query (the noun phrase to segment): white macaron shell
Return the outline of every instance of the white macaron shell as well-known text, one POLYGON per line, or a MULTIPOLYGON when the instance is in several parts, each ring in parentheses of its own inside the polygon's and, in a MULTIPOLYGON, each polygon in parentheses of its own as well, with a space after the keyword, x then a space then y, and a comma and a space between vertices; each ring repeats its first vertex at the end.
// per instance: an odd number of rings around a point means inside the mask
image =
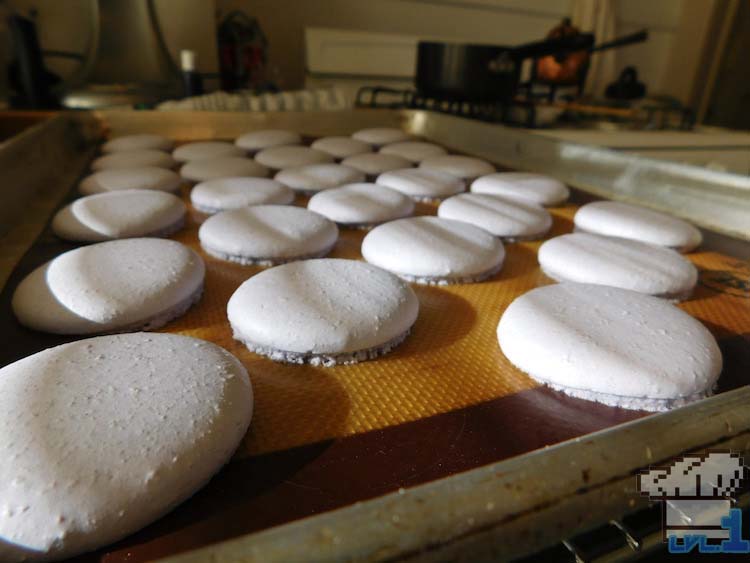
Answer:
POLYGON ((503 313, 497 331, 500 347, 507 358, 520 369, 540 381, 577 396, 628 407, 662 410, 674 402, 698 398, 710 392, 722 368, 721 354, 715 339, 701 323, 665 300, 618 288, 588 284, 562 283, 534 289, 517 298, 503 313))
POLYGON ((417 168, 409 168, 407 169, 390 171, 379 175, 376 179, 376 183, 395 190, 416 200, 440 200, 465 191, 465 182, 459 178, 443 172, 417 168))
POLYGON ((268 177, 269 171, 266 167, 251 159, 243 157, 233 156, 210 158, 194 160, 186 163, 180 168, 180 175, 185 179, 196 182, 200 182, 219 178, 240 177, 268 177))
POLYGON ((342 164, 360 171, 369 176, 376 176, 388 171, 408 168, 412 167, 412 163, 403 157, 397 155, 378 153, 369 153, 365 154, 360 154, 344 159, 342 164))
POLYGON ((383 345, 403 334, 412 326, 418 316, 419 302, 412 289, 397 277, 375 266, 358 261, 334 259, 319 259, 302 261, 275 267, 255 275, 241 285, 229 300, 227 311, 236 338, 275 350, 300 353, 339 354, 369 349, 383 345))
POLYGON ((220 178, 200 183, 193 187, 190 195, 192 203, 198 210, 209 213, 255 205, 272 204, 279 204, 284 205, 292 203, 294 199, 294 193, 291 189, 276 181, 264 178, 233 177, 235 178, 220 178))
POLYGON ((496 172, 494 166, 488 162, 478 158, 460 155, 440 155, 438 156, 430 157, 422 161, 419 166, 422 168, 441 171, 463 179, 468 180, 496 172))
POLYGON ((587 203, 577 211, 573 219, 577 229, 602 235, 629 238, 672 248, 684 252, 689 252, 700 244, 702 236, 699 230, 688 223, 677 218, 648 209, 620 202, 608 201, 587 203))
POLYGON ((79 185, 79 190, 82 194, 87 195, 112 191, 138 189, 177 192, 182 182, 181 177, 175 172, 168 169, 150 166, 129 168, 102 170, 84 178, 79 185))
POLYGON ((137 150, 158 150, 167 151, 172 149, 174 143, 171 139, 155 134, 135 134, 115 137, 102 145, 102 152, 109 153, 137 150))
POLYGON ((203 247, 212 254, 221 257, 245 258, 249 260, 258 259, 274 259, 293 258, 320 254, 331 249, 338 237, 338 229, 334 223, 320 215, 299 207, 272 205, 262 205, 237 209, 216 214, 205 221, 199 231, 199 238, 203 247))
POLYGON ((265 149, 259 152, 255 156, 257 162, 271 169, 278 170, 282 170, 288 168, 295 168, 308 165, 324 163, 333 163, 334 157, 327 153, 309 147, 299 146, 282 146, 265 149))
POLYGON ((308 202, 308 208, 340 224, 357 226, 375 224, 404 217, 412 214, 414 210, 414 201, 400 193, 385 187, 367 183, 358 183, 320 192, 314 195, 308 202))
POLYGON ((201 290, 205 272, 204 263, 198 254, 176 241, 152 238, 133 238, 99 243, 66 252, 35 270, 20 283, 13 296, 12 304, 14 312, 21 323, 33 329, 60 334, 91 334, 123 330, 155 318, 188 301, 201 290))
POLYGON ((407 141, 411 138, 407 133, 397 128, 381 127, 370 128, 359 130, 352 135, 352 138, 376 146, 380 146, 403 141, 407 141))
POLYGON ((301 144, 302 140, 299 134, 286 130, 259 130, 243 134, 235 140, 235 144, 242 149, 249 151, 254 152, 268 148, 280 146, 297 145, 301 144))
POLYGON ((123 190, 92 195, 77 200, 59 211, 52 220, 52 228, 56 235, 67 240, 73 240, 95 242, 113 239, 147 236, 175 228, 184 218, 187 209, 180 198, 165 192, 149 190, 123 190))
POLYGON ((426 159, 435 156, 444 155, 448 152, 442 147, 433 143, 416 141, 407 141, 389 144, 380 149, 381 154, 390 154, 397 155, 408 160, 413 163, 418 163, 426 159))
POLYGON ((501 196, 511 199, 516 199, 544 206, 556 206, 562 204, 569 198, 570 192, 565 184, 554 178, 539 174, 519 172, 501 172, 480 177, 471 184, 471 192, 476 193, 501 196))
POLYGON ((438 209, 438 216, 445 218, 468 222, 484 229, 498 237, 512 239, 525 239, 538 238, 544 235, 552 227, 552 218, 548 211, 537 205, 490 195, 466 193, 454 196, 442 202, 438 209))
POLYGON ((304 192, 315 192, 338 187, 348 184, 364 182, 365 174, 355 169, 337 164, 314 164, 295 168, 289 168, 280 171, 275 175, 275 179, 285 185, 297 191, 304 192))
POLYGON ((543 271, 555 280, 614 286, 660 297, 683 296, 690 293, 697 281, 698 274, 696 267, 677 252, 668 248, 633 240, 583 233, 572 233, 553 238, 542 244, 538 252, 538 260, 543 271))
POLYGON ((92 162, 91 167, 94 170, 125 169, 128 168, 157 167, 168 169, 174 168, 177 164, 176 160, 168 153, 157 150, 152 150, 144 149, 111 153, 96 159, 92 162))
POLYGON ((372 149, 371 145, 362 141, 359 141, 350 137, 323 137, 315 141, 311 144, 311 148, 325 152, 337 159, 343 159, 357 154, 370 153, 372 149))
POLYGON ((246 154, 242 149, 229 142, 215 141, 207 141, 203 142, 195 142, 184 144, 176 148, 172 154, 175 160, 182 163, 196 160, 200 160, 210 158, 233 157, 241 157, 246 154))
POLYGON ((3 437, 3 454, 0 458, 0 558, 4 561, 62 559, 107 545, 140 529, 191 496, 227 462, 245 434, 253 412, 253 392, 246 371, 233 356, 212 343, 172 334, 134 333, 82 340, 48 349, 0 369, 0 433, 3 437))
POLYGON ((498 239, 485 231, 466 223, 433 217, 415 217, 389 222, 373 229, 363 240, 361 251, 365 260, 396 274, 418 278, 462 278, 474 276, 499 268, 504 260, 505 253, 503 245, 498 239))

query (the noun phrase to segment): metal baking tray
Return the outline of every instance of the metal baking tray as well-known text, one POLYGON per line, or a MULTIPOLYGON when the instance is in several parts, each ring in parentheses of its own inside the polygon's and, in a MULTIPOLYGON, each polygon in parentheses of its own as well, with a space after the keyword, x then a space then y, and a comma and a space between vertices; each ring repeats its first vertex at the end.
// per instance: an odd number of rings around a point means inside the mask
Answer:
MULTIPOLYGON (((746 406, 750 393, 750 325, 744 328, 744 317, 723 332, 722 346, 728 368, 723 378, 731 381, 719 395, 668 413, 650 415, 610 409, 566 399, 539 387, 512 403, 491 400, 367 428, 274 449, 255 437, 246 456, 232 462, 202 491, 165 518, 117 544, 80 559, 86 561, 141 561, 167 556, 171 561, 374 560, 512 559, 523 556, 647 506, 636 490, 636 471, 687 451, 718 447, 750 452, 750 415, 746 406), (548 423, 527 413, 547 408, 551 414, 548 423)), ((182 141, 235 137, 254 128, 290 128, 310 137, 344 134, 369 126, 396 126, 458 152, 480 156, 506 168, 546 172, 571 184, 579 202, 591 196, 631 201, 685 217, 705 229, 705 246, 724 265, 704 280, 717 294, 750 301, 750 265, 750 179, 558 141, 519 130, 423 111, 358 110, 354 111, 263 114, 156 112, 63 113, 27 130, 0 148, 0 237, 0 284, 5 285, 0 301, 0 324, 6 337, 2 363, 60 342, 59 338, 21 330, 9 316, 9 294, 25 272, 72 246, 57 241, 45 228, 53 211, 68 198, 104 135, 155 131, 182 141)), ((324 408, 333 408, 344 396, 325 399, 324 408)), ((346 239, 350 248, 357 238, 346 239)))

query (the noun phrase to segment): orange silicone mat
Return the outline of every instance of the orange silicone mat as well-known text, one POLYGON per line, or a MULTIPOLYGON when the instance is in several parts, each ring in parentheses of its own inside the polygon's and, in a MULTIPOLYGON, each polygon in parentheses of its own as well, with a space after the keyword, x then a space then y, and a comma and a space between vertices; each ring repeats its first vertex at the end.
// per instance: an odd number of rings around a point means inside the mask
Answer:
MULTIPOLYGON (((541 241, 508 244, 505 264, 499 273, 484 283, 435 287, 413 285, 420 301, 420 314, 409 338, 393 352, 374 361, 331 368, 280 364, 249 352, 242 344, 234 340, 225 314, 226 303, 237 286, 263 268, 227 263, 202 252, 196 233, 205 216, 190 209, 190 217, 185 229, 173 237, 198 251, 207 263, 204 298, 185 315, 162 329, 214 341, 236 355, 245 365, 253 381, 256 408, 251 428, 236 456, 244 457, 397 425, 509 395, 537 386, 534 381, 511 365, 499 350, 495 332, 501 314, 514 298, 537 286, 551 282, 541 274, 535 256, 541 241)), ((714 252, 700 251, 688 255, 701 271, 701 281, 692 299, 678 306, 705 323, 719 337, 750 332, 750 264, 714 252)), ((365 231, 342 229, 340 238, 330 257, 361 259, 359 249, 365 231)), ((572 231, 574 204, 550 210, 554 217, 554 227, 546 238, 572 231)), ((436 206, 419 203, 417 214, 434 214, 436 206)), ((189 206, 189 188, 183 187, 183 195, 189 206)), ((304 205, 305 200, 298 199, 296 205, 304 205)))

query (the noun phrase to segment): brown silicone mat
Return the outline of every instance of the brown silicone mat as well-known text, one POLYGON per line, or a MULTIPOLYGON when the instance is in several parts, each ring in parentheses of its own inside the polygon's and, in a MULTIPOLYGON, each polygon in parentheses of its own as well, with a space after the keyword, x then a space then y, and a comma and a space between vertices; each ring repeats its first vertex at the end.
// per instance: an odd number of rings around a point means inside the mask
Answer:
MULTIPOLYGON (((409 338, 392 353, 376 361, 332 368, 281 365, 251 353, 233 339, 225 315, 226 302, 235 288, 261 268, 233 265, 208 256, 199 249, 196 232, 203 215, 191 211, 186 229, 172 237, 200 251, 207 263, 206 292, 198 305, 162 330, 208 339, 230 350, 245 363, 254 384, 256 409, 250 431, 234 460, 198 495, 149 528, 85 560, 139 561, 190 549, 448 475, 622 423, 648 413, 611 408, 571 398, 541 387, 507 363, 496 342, 495 329, 501 314, 514 297, 547 281, 540 273, 535 257, 540 241, 508 244, 506 262, 501 272, 485 283, 442 287, 414 286, 421 302, 420 316, 409 338)), ((692 299, 679 306, 705 323, 721 342, 726 362, 721 384, 723 390, 747 383, 750 372, 750 264, 714 252, 701 250, 688 256, 701 269, 701 281, 692 299)), ((71 247, 46 231, 21 261, 0 296, 0 331, 4 336, 0 365, 71 339, 35 333, 17 325, 8 307, 13 289, 30 270, 71 247)), ((332 257, 357 258, 364 232, 343 230, 332 257)), ((555 219, 551 236, 571 231, 576 204, 551 210, 555 219)), ((420 203, 418 214, 433 214, 436 207, 420 203)))

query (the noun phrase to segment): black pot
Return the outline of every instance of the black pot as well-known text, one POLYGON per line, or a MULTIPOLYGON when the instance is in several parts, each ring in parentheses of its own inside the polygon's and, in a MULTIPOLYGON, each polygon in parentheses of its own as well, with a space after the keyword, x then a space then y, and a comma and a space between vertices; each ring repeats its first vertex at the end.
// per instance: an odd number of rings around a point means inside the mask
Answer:
POLYGON ((449 101, 476 102, 509 102, 515 95, 519 80, 521 65, 524 59, 541 57, 549 55, 564 55, 570 52, 584 50, 591 52, 644 41, 648 34, 643 31, 613 41, 598 47, 593 47, 594 39, 593 34, 584 34, 536 42, 516 47, 444 43, 440 42, 419 42, 418 47, 415 83, 418 94, 423 97, 449 101))
POLYGON ((419 94, 424 97, 452 101, 482 102, 492 100, 507 101, 515 90, 519 77, 519 65, 512 64, 505 72, 489 72, 490 66, 504 54, 509 51, 508 47, 419 42, 418 49, 416 87, 419 94))

